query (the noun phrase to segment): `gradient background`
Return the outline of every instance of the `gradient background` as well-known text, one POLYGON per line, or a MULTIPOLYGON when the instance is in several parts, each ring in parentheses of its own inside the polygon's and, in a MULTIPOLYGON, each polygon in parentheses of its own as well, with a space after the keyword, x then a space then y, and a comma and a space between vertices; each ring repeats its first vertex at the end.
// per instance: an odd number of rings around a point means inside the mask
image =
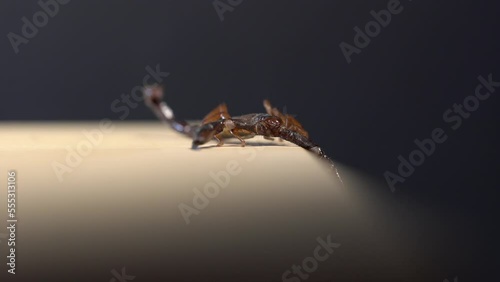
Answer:
MULTIPOLYGON (((61 7, 58 14, 15 54, 6 36, 10 32, 20 33, 22 16, 30 18, 39 8, 36 1, 1 1, 0 6, 2 40, 0 46, 2 75, 1 81, 0 120, 98 120, 103 118, 120 119, 110 108, 112 102, 142 83, 146 66, 160 64, 162 71, 171 72, 165 82, 169 102, 180 117, 199 118, 220 102, 225 101, 234 115, 262 111, 261 100, 268 97, 278 107, 286 106, 289 113, 296 114, 315 141, 340 162, 356 168, 383 182, 383 171, 397 169, 399 154, 406 156, 415 148, 412 140, 427 138, 435 127, 450 128, 441 118, 444 111, 474 92, 478 76, 492 73, 494 79, 500 80, 500 51, 498 5, 489 0, 461 3, 438 3, 431 1, 401 1, 404 8, 359 55, 353 55, 351 64, 347 63, 338 46, 342 40, 352 44, 355 26, 363 26, 372 18, 368 12, 386 8, 387 1, 244 1, 220 21, 210 1, 73 1, 61 7)), ((441 262, 444 276, 457 274, 463 282, 496 275, 498 230, 497 226, 498 166, 498 122, 499 90, 481 105, 457 131, 447 130, 449 137, 436 151, 392 196, 399 202, 424 206, 430 211, 444 209, 453 220, 446 220, 446 227, 456 236, 440 238, 449 254, 449 261, 441 262)), ((154 119, 147 108, 142 105, 130 112, 127 120, 154 119)), ((439 214, 435 221, 443 222, 439 214)))

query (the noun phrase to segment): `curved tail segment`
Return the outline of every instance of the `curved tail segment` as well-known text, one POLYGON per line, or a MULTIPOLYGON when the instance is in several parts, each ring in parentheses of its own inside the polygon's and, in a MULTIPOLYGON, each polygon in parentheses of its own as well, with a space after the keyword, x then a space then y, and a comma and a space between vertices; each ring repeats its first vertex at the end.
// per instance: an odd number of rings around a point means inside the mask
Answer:
POLYGON ((329 164, 331 169, 335 171, 337 177, 342 185, 344 185, 339 173, 332 159, 327 156, 319 146, 314 143, 304 136, 297 132, 284 127, 279 128, 279 136, 283 139, 293 143, 315 154, 321 158, 321 159, 326 160, 329 164))
POLYGON ((172 110, 163 99, 163 88, 158 85, 144 87, 143 91, 144 95, 144 99, 147 106, 150 107, 158 119, 171 126, 174 130, 178 132, 186 135, 193 138, 194 132, 193 127, 189 125, 186 121, 176 119, 172 110))

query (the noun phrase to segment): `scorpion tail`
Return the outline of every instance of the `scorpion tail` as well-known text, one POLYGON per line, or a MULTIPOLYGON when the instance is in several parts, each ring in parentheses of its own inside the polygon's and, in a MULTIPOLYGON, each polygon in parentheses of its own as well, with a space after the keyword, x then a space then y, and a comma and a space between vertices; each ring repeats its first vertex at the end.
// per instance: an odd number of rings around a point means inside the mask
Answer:
POLYGON ((160 85, 145 86, 143 90, 144 95, 144 99, 146 104, 160 120, 169 125, 176 131, 183 134, 187 135, 192 138, 193 134, 193 127, 189 125, 186 121, 176 119, 172 110, 163 99, 163 89, 160 85))
POLYGON ((286 128, 282 127, 279 131, 279 136, 283 139, 293 143, 313 153, 322 159, 327 161, 341 183, 343 185, 342 179, 332 159, 326 155, 322 149, 311 141, 306 137, 295 131, 290 130, 286 128))
POLYGON ((343 186, 343 181, 341 177, 335 164, 332 159, 327 156, 319 146, 316 146, 309 149, 308 150, 316 154, 321 158, 324 159, 329 162, 331 169, 334 170, 337 177, 343 186))

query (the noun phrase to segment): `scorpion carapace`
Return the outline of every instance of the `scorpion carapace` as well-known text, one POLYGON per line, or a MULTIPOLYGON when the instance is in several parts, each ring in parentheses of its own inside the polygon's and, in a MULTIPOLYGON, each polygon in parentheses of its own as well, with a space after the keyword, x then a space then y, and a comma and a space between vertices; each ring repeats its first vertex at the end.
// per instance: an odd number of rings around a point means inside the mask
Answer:
POLYGON ((264 100, 264 106, 267 113, 255 113, 232 117, 229 113, 226 104, 220 104, 205 116, 201 124, 195 125, 188 124, 186 121, 176 119, 173 112, 163 99, 163 87, 155 85, 145 87, 144 92, 145 101, 159 119, 169 125, 175 130, 192 138, 192 148, 194 149, 214 139, 218 141, 218 146, 222 146, 225 138, 236 138, 240 140, 242 147, 246 144, 244 139, 252 138, 256 135, 260 135, 267 139, 272 139, 275 137, 286 140, 312 152, 328 162, 340 181, 342 181, 333 161, 324 153, 322 149, 310 140, 308 132, 302 126, 293 116, 281 113, 277 108, 273 108, 271 104, 268 100, 264 100))
POLYGON ((273 107, 272 106, 269 100, 265 99, 263 103, 264 107, 269 115, 272 115, 280 118, 283 124, 289 129, 295 131, 299 133, 307 138, 309 138, 309 134, 308 133, 303 127, 293 116, 286 114, 281 113, 277 108, 273 107))

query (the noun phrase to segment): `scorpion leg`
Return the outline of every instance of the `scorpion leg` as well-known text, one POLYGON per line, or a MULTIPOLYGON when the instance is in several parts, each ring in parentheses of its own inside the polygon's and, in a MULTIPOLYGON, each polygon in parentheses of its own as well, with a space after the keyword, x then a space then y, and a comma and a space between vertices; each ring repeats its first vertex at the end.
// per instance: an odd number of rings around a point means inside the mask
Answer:
POLYGON ((221 134, 218 134, 213 137, 217 140, 218 143, 217 146, 219 146, 219 147, 224 145, 224 142, 221 136, 221 134))
POLYGON ((233 130, 229 130, 229 133, 234 137, 240 140, 242 148, 243 146, 244 148, 246 144, 245 140, 233 132, 233 130))

